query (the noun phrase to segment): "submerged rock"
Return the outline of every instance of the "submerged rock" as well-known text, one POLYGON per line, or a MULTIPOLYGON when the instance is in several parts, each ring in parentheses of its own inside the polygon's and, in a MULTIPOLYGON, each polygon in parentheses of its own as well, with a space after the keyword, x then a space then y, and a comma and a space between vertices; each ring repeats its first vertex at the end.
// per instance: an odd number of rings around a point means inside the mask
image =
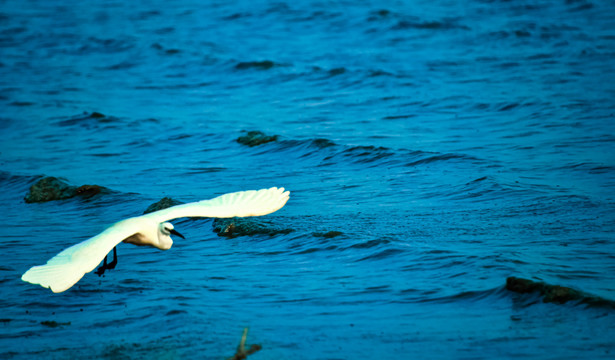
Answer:
POLYGON ((75 116, 72 116, 58 122, 58 125, 63 126, 70 126, 79 125, 87 127, 97 127, 104 124, 113 123, 120 121, 120 119, 116 117, 107 115, 96 111, 90 113, 86 112, 75 116))
POLYGON ((267 60, 262 61, 240 62, 234 67, 239 70, 252 69, 268 70, 276 65, 273 61, 267 60))
POLYGON ((338 68, 335 68, 328 71, 328 73, 331 77, 343 74, 346 72, 346 69, 342 67, 338 68))
POLYGON ((89 115, 91 118, 95 118, 100 119, 107 117, 107 116, 101 113, 95 111, 93 112, 89 115))
POLYGON ((339 231, 329 231, 325 233, 321 233, 315 232, 312 234, 317 237, 329 238, 333 238, 338 236, 343 235, 343 233, 339 231))
POLYGON ((240 236, 263 234, 273 236, 279 234, 287 234, 293 231, 292 229, 282 229, 264 225, 251 218, 233 217, 235 218, 216 218, 213 223, 214 231, 220 236, 232 238, 240 236))
POLYGON ((47 201, 68 199, 77 196, 88 198, 100 193, 109 191, 107 189, 101 186, 95 185, 72 186, 65 182, 54 177, 44 177, 31 186, 29 192, 24 199, 26 203, 46 202, 47 201))
POLYGON ((164 209, 174 206, 183 204, 181 202, 168 197, 164 197, 159 201, 150 205, 144 212, 143 214, 147 214, 153 212, 164 209))
POLYGON ((552 285, 521 278, 509 277, 506 281, 506 288, 511 291, 519 293, 528 293, 539 292, 545 303, 554 302, 562 304, 571 301, 577 300, 592 303, 608 303, 612 306, 614 305, 612 302, 589 295, 583 293, 577 290, 567 287, 556 285, 552 285))
POLYGON ((42 202, 67 198, 69 198, 73 192, 72 187, 66 183, 54 177, 44 177, 30 187, 30 192, 26 195, 25 200, 27 203, 42 202))
POLYGON ((90 197, 100 193, 105 189, 104 187, 96 185, 84 185, 77 187, 75 190, 75 195, 80 196, 86 197, 90 197))
POLYGON ((71 325, 71 322, 67 322, 61 323, 54 321, 42 321, 41 324, 42 325, 53 328, 56 328, 62 326, 66 326, 71 325))
POLYGON ((327 139, 322 138, 318 138, 311 141, 311 144, 321 149, 322 149, 335 146, 337 145, 332 141, 327 139))
POLYGON ((256 146, 270 142, 277 141, 278 135, 269 136, 260 131, 249 131, 246 135, 240 136, 237 140, 238 143, 252 147, 256 146))

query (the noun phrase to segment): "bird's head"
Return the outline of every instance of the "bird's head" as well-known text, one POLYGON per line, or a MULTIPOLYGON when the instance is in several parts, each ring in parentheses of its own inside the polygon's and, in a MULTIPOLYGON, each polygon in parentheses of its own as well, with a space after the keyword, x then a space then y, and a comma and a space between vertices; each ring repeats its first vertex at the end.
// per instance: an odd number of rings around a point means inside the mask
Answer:
POLYGON ((167 250, 172 246, 173 242, 171 238, 171 234, 176 235, 185 240, 185 237, 175 230, 173 225, 168 222, 164 222, 159 225, 159 243, 161 246, 161 248, 167 250))

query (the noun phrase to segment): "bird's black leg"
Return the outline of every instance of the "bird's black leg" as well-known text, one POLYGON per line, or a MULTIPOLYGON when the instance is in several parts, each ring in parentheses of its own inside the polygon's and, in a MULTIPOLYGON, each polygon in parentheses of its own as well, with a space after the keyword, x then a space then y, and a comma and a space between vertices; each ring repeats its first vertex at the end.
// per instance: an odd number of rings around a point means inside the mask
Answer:
POLYGON ((115 268, 117 264, 117 256, 116 247, 113 248, 113 253, 114 257, 112 261, 109 263, 107 263, 107 254, 105 257, 103 263, 103 265, 98 268, 95 273, 100 276, 102 276, 106 270, 110 270, 115 268))
POLYGON ((107 270, 110 270, 115 268, 117 264, 117 256, 116 247, 113 248, 113 253, 114 257, 113 259, 106 267, 107 270))
POLYGON ((105 256, 103 265, 97 269, 95 273, 100 276, 104 274, 104 273, 107 268, 107 256, 105 256))

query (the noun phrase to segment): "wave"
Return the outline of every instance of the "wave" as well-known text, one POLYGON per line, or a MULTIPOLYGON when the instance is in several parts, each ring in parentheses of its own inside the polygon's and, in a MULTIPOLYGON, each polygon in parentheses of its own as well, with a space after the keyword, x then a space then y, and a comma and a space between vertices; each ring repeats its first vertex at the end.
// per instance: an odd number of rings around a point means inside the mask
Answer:
POLYGON ((454 29, 467 30, 471 29, 467 26, 459 23, 455 20, 450 19, 446 20, 436 21, 429 21, 409 19, 403 19, 398 21, 395 25, 390 28, 393 30, 404 30, 408 29, 431 30, 449 30, 454 29))
POLYGON ((135 38, 128 37, 120 38, 104 38, 90 37, 84 40, 84 44, 75 49, 77 54, 86 54, 101 53, 108 54, 125 52, 134 48, 135 46, 135 38))
POLYGON ((103 127, 116 127, 113 125, 118 125, 124 122, 121 118, 113 116, 106 115, 96 111, 93 112, 85 112, 82 114, 72 116, 59 119, 56 123, 56 125, 61 126, 76 126, 76 125, 84 127, 88 129, 95 129, 103 127))
POLYGON ((508 278, 505 285, 482 290, 466 290, 443 296, 433 296, 439 291, 431 290, 421 290, 414 288, 405 289, 398 292, 401 298, 400 302, 419 303, 454 304, 461 302, 478 303, 487 301, 491 303, 506 300, 512 300, 515 307, 524 307, 535 306, 542 303, 553 303, 566 306, 615 310, 615 301, 598 297, 584 292, 565 287, 534 282, 529 280, 513 278, 508 278), (522 283, 521 280, 526 281, 525 285, 514 287, 513 283, 517 284, 522 283))
MULTIPOLYGON (((494 160, 485 159, 461 152, 437 152, 369 145, 353 145, 337 143, 329 139, 324 138, 296 140, 259 133, 259 139, 266 139, 261 144, 245 150, 256 156, 273 156, 291 159, 302 167, 335 171, 334 175, 341 171, 376 172, 385 171, 389 174, 400 174, 391 184, 395 186, 405 186, 403 179, 416 179, 421 190, 414 195, 421 199, 443 199, 457 201, 483 202, 515 198, 517 202, 526 199, 533 200, 547 196, 571 194, 571 190, 552 184, 533 183, 532 179, 513 177, 509 178, 498 173, 497 169, 503 166, 494 160)), ((594 164, 589 169, 596 172, 607 172, 611 169, 594 164)), ((354 183, 345 183, 345 186, 357 187, 362 185, 354 183)))
POLYGON ((259 149, 258 154, 264 154, 272 152, 283 152, 294 155, 300 158, 312 158, 319 161, 318 165, 323 167, 344 164, 358 164, 369 167, 377 167, 382 165, 404 167, 416 167, 435 163, 452 161, 457 162, 469 162, 473 163, 482 162, 484 160, 462 153, 441 153, 418 150, 398 149, 380 146, 366 145, 352 145, 338 144, 328 139, 322 138, 302 140, 292 140, 282 139, 276 135, 267 135, 259 131, 251 131, 246 135, 241 136, 236 140, 240 143, 250 146, 260 145, 270 143, 267 147, 259 149))
POLYGON ((543 303, 553 303, 564 304, 570 302, 574 304, 582 304, 591 307, 606 307, 615 310, 615 301, 598 297, 573 288, 557 285, 548 284, 543 282, 536 282, 528 279, 513 277, 506 278, 506 284, 505 288, 511 292, 523 294, 528 294, 539 295, 543 303))
POLYGON ((497 287, 485 290, 475 290, 463 291, 448 295, 440 296, 433 296, 436 292, 433 290, 420 290, 412 288, 402 290, 399 292, 403 301, 401 302, 422 303, 432 303, 441 304, 465 302, 496 301, 508 296, 504 287, 499 286, 497 287))
POLYGON ((7 187, 21 187, 25 185, 29 186, 32 183, 38 179, 39 179, 43 176, 38 175, 34 176, 28 175, 15 175, 5 171, 0 170, 0 183, 5 191, 7 187))
POLYGON ((396 256, 405 252, 404 250, 397 248, 391 248, 370 254, 364 257, 357 260, 355 261, 359 262, 371 260, 381 260, 388 259, 392 257, 396 256))

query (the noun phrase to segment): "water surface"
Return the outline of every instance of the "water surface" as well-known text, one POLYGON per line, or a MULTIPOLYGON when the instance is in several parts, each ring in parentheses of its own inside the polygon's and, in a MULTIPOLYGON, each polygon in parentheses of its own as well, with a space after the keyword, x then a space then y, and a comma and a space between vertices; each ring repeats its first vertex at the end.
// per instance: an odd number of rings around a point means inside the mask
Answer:
POLYGON ((615 76, 615 7, 611 1, 471 1, 460 3, 441 0, 428 3, 415 1, 319 2, 302 3, 265 1, 150 3, 1 1, 0 6, 0 203, 5 207, 1 238, 0 354, 1 358, 218 359, 232 356, 244 326, 250 327, 249 341, 264 347, 249 359, 454 358, 610 358, 615 352, 613 307, 574 302, 563 304, 544 303, 537 295, 512 293, 504 288, 506 277, 515 276, 571 287, 611 301, 615 300, 615 76), (88 273, 76 286, 61 295, 22 282, 19 277, 32 265, 41 264, 64 248, 89 238, 118 220, 141 213, 165 195, 186 203, 225 193, 283 185, 293 193, 285 209, 255 221, 274 232, 225 239, 213 232, 212 219, 175 221, 176 227, 188 240, 178 239, 169 252, 119 245, 119 267, 102 277, 88 273), (112 189, 110 194, 28 205, 23 199, 31 185, 44 175, 62 177, 73 185, 96 184, 112 189), (249 148, 236 139, 254 129, 278 137, 276 141, 249 148))

